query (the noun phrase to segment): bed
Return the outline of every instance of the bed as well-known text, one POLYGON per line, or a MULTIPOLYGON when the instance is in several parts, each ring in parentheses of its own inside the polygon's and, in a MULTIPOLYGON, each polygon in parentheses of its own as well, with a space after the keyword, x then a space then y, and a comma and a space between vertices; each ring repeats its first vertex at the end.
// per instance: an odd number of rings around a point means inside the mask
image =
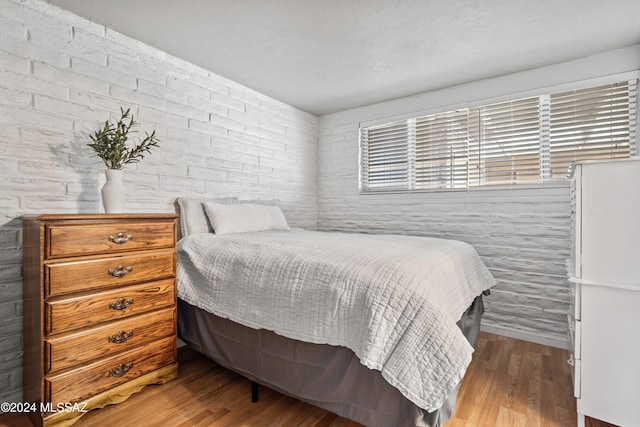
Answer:
POLYGON ((178 323, 180 337, 191 347, 222 365, 243 375, 251 380, 368 426, 440 426, 452 415, 460 382, 470 361, 483 310, 482 296, 495 282, 473 248, 462 242, 411 236, 328 233, 290 229, 282 212, 277 206, 226 200, 188 202, 185 198, 180 204, 183 237, 178 244, 178 323))

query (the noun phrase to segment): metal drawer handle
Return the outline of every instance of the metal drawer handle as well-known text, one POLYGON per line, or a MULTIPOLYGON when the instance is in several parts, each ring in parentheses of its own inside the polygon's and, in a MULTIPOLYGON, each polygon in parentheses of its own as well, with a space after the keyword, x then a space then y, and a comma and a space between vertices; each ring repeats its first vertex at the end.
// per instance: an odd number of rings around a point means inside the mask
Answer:
POLYGON ((133 240, 133 238, 132 234, 124 233, 125 232, 121 232, 114 235, 109 235, 108 240, 116 244, 121 245, 133 240))
POLYGON ((114 269, 109 269, 108 272, 111 276, 119 278, 123 277, 132 272, 133 268, 132 266, 125 267, 124 265, 119 265, 114 269))
POLYGON ((133 330, 126 331, 122 330, 116 334, 109 337, 109 341, 112 343, 123 343, 132 337, 133 337, 134 333, 133 330))
POLYGON ((109 308, 117 310, 121 310, 125 309, 134 303, 134 298, 129 298, 127 299, 123 297, 117 300, 117 301, 109 303, 109 308))
POLYGON ((133 366, 133 362, 130 362, 132 363, 118 365, 116 368, 112 369, 109 370, 109 376, 114 377, 121 377, 129 371, 133 366))

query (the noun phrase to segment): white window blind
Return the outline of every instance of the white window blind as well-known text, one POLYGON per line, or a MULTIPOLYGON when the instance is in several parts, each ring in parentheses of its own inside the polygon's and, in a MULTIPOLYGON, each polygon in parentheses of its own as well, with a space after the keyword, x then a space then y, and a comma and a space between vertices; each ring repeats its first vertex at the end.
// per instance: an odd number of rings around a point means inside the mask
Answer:
POLYGON ((468 120, 468 110, 462 110, 421 117, 415 120, 415 189, 467 188, 468 168, 469 149, 467 126, 468 120))
POLYGON ((539 101, 538 97, 534 97, 484 106, 471 110, 469 125, 471 152, 470 162, 474 172, 469 181, 469 186, 534 183, 538 182, 540 177, 540 136, 539 101))
POLYGON ((550 95, 550 129, 551 173, 553 177, 564 177, 571 162, 578 160, 591 160, 617 158, 628 158, 630 154, 630 116, 635 114, 635 108, 630 109, 630 94, 628 82, 550 95))
POLYGON ((367 177, 367 187, 371 188, 388 190, 408 188, 408 152, 410 140, 408 136, 408 126, 406 120, 377 127, 368 128, 361 131, 362 156, 362 174, 367 177))
POLYGON ((619 83, 554 94, 548 94, 401 120, 381 125, 364 127, 360 129, 361 149, 361 180, 363 192, 450 189, 462 189, 477 186, 541 183, 565 178, 571 161, 626 157, 635 153, 637 79, 619 83))

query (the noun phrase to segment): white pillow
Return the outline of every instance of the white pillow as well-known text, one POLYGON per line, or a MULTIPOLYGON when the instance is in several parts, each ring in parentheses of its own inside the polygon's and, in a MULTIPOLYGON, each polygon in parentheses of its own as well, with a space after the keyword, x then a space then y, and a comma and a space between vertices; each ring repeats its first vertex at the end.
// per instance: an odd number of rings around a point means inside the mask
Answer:
POLYGON ((247 203, 235 204, 203 203, 204 207, 215 234, 221 234, 251 232, 273 230, 290 230, 286 219, 281 209, 277 206, 250 204, 247 203))
POLYGON ((209 223, 202 204, 208 202, 213 202, 221 204, 237 203, 237 197, 219 198, 195 198, 183 197, 176 199, 180 209, 180 226, 182 238, 191 234, 198 233, 211 233, 213 230, 209 223))

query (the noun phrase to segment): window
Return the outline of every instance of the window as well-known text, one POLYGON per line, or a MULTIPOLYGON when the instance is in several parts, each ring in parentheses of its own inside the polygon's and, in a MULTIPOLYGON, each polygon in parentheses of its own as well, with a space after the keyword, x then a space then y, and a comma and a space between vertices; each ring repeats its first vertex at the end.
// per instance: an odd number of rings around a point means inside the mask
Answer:
POLYGON ((459 189, 482 186, 522 184, 536 184, 565 179, 571 162, 582 160, 623 158, 635 155, 637 79, 623 82, 561 93, 549 94, 400 120, 381 125, 360 127, 362 192, 418 190, 459 189))

